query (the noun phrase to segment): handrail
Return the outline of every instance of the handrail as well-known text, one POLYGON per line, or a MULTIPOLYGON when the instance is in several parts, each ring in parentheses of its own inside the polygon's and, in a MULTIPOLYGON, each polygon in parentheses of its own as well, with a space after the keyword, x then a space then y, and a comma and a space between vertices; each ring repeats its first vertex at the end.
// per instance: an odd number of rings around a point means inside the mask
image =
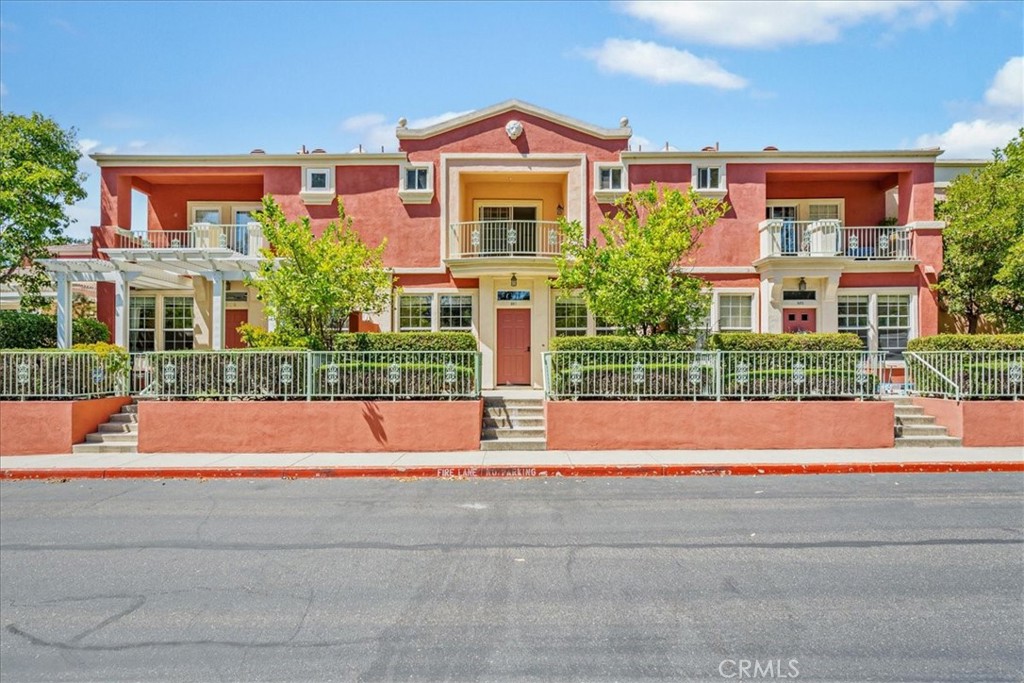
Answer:
MULTIPOLYGON (((904 357, 917 361, 929 369, 939 378, 953 387, 954 398, 958 403, 961 399, 961 389, 959 384, 947 376, 932 364, 927 362, 917 352, 904 352, 904 357)), ((908 372, 911 366, 908 364, 908 372)), ((917 383, 915 379, 915 387, 917 383)))

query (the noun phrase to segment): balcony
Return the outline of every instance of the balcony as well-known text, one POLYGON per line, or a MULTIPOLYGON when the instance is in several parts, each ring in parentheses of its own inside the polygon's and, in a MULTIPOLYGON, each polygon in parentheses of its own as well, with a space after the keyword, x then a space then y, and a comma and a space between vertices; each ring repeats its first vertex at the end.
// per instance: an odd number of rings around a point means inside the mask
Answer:
POLYGON ((839 258, 854 261, 894 262, 914 260, 912 232, 905 226, 845 226, 837 220, 799 221, 784 219, 771 219, 759 223, 761 251, 761 258, 813 257, 839 258))
POLYGON ((252 222, 244 225, 199 223, 193 224, 189 230, 167 230, 135 231, 118 228, 116 244, 118 249, 191 250, 201 250, 205 251, 226 250, 233 252, 232 256, 260 257, 259 250, 265 245, 260 224, 252 222))
POLYGON ((556 221, 510 220, 492 220, 454 223, 450 225, 447 262, 450 269, 457 274, 484 274, 490 272, 503 272, 509 268, 515 268, 519 273, 554 274, 555 268, 553 257, 561 252, 561 234, 556 221))

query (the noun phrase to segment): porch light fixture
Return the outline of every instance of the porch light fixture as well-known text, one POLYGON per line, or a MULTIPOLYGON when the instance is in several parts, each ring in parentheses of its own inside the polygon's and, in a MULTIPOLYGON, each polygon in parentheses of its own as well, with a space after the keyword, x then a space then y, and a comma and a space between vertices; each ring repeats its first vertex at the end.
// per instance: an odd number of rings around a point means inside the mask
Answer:
POLYGON ((561 218, 564 214, 564 208, 562 204, 561 203, 557 205, 556 210, 556 215, 561 218))
POLYGON ((798 283, 798 290, 801 292, 805 292, 807 289, 807 285, 806 281, 804 277, 801 277, 798 283))
POLYGON ((514 288, 518 286, 518 281, 515 273, 512 273, 512 275, 510 281, 510 286, 514 288))

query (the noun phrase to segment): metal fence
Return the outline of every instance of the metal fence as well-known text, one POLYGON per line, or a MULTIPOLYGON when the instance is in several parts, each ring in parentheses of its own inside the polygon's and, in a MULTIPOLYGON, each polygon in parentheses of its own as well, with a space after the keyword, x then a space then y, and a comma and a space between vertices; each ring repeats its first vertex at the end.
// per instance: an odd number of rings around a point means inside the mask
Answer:
POLYGON ((447 399, 475 398, 480 396, 480 353, 468 351, 362 351, 340 352, 286 351, 248 351, 186 351, 137 354, 132 357, 132 384, 140 397, 178 399, 258 399, 299 400, 440 398, 447 399))
POLYGON ((127 355, 122 353, 97 354, 85 351, 54 351, 0 351, 0 398, 9 399, 46 398, 59 399, 92 398, 120 395, 126 395, 127 355))
POLYGON ((556 351, 543 354, 545 396, 551 400, 584 399, 745 399, 864 398, 878 395, 887 378, 884 354, 854 351, 556 351))
POLYGON ((1024 398, 1024 350, 989 350, 985 351, 921 351, 904 353, 907 374, 906 381, 908 390, 917 395, 953 398, 957 400, 969 398, 1024 398))

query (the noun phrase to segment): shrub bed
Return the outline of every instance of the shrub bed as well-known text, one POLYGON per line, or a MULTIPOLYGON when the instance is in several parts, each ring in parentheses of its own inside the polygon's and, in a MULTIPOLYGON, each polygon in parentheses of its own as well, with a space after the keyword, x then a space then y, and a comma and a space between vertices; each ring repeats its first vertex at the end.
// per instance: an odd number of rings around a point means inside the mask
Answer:
POLYGON ((847 333, 780 334, 766 333, 720 333, 711 336, 708 345, 709 349, 728 351, 858 351, 864 350, 862 340, 855 334, 847 333))
MULTIPOLYGON (((0 349, 24 349, 28 350, 50 348, 57 348, 57 324, 55 316, 6 310, 0 312, 0 349)), ((77 318, 72 321, 72 340, 77 343, 88 344, 110 341, 109 331, 104 324, 95 319, 77 318)))
POLYGON ((30 352, 11 351, 0 355, 0 398, 48 399, 57 398, 87 398, 96 396, 127 395, 125 380, 130 358, 123 348, 105 343, 76 345, 72 350, 43 349, 30 352))
POLYGON ((976 350, 1024 350, 1024 334, 990 334, 978 335, 956 334, 941 334, 925 337, 920 337, 910 340, 907 347, 907 351, 953 351, 976 350))

